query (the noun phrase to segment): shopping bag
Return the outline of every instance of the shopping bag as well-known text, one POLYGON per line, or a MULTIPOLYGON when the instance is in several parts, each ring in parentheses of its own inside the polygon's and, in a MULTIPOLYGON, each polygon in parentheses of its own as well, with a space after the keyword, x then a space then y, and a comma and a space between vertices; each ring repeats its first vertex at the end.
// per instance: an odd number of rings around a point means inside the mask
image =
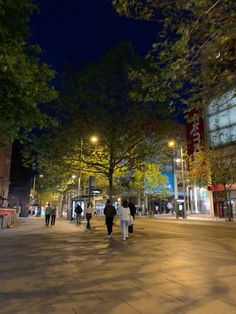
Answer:
POLYGON ((130 226, 134 225, 134 221, 133 216, 130 215, 128 223, 128 226, 130 226))

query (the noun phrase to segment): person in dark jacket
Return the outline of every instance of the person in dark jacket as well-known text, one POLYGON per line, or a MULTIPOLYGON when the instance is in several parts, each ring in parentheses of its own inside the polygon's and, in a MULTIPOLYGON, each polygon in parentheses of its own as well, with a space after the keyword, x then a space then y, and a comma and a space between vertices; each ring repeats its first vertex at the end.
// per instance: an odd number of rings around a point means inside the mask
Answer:
POLYGON ((93 204, 92 202, 88 202, 86 210, 86 215, 87 225, 87 229, 91 230, 89 229, 91 229, 90 221, 92 217, 93 213, 93 204))
POLYGON ((103 212, 105 216, 105 220, 107 227, 108 237, 110 238, 112 237, 112 233, 113 221, 116 214, 116 210, 114 206, 112 205, 110 200, 107 200, 107 203, 105 207, 103 212))
POLYGON ((57 212, 57 207, 55 206, 53 206, 51 210, 51 226, 55 225, 55 223, 57 212))
MULTIPOLYGON (((128 205, 130 209, 130 213, 133 218, 133 220, 135 220, 136 208, 134 204, 130 201, 128 205)), ((128 228, 128 232, 131 233, 133 233, 133 225, 130 225, 128 228)))
POLYGON ((76 221, 77 225, 81 224, 82 217, 81 216, 83 211, 81 206, 78 204, 77 205, 75 208, 76 217, 76 221))
POLYGON ((50 205, 50 203, 48 203, 47 207, 45 209, 45 224, 47 228, 49 225, 51 215, 52 211, 52 209, 50 205))

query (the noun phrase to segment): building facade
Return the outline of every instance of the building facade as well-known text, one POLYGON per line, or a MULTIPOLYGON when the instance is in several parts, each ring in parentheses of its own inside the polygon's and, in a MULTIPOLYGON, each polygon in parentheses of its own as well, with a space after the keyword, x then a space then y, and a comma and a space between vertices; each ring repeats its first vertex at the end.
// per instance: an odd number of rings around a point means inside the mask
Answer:
POLYGON ((8 205, 8 198, 10 179, 10 175, 11 155, 11 148, 9 147, 7 148, 0 148, 0 206, 5 207, 9 206, 8 205))
POLYGON ((229 205, 233 215, 235 216, 236 212, 236 100, 235 91, 231 90, 219 97, 214 99, 209 105, 206 110, 206 134, 209 147, 210 147, 217 151, 224 163, 222 162, 222 182, 217 181, 216 184, 211 185, 210 188, 213 194, 214 204, 214 212, 215 216, 224 217, 226 216, 227 205, 229 205), (227 202, 230 204, 225 204, 227 202))
POLYGON ((201 150, 210 149, 217 157, 218 164, 214 164, 214 160, 211 160, 212 168, 208 178, 204 185, 200 185, 194 184, 188 187, 190 209, 192 213, 201 214, 209 214, 213 217, 226 217, 226 209, 228 205, 232 208, 232 213, 236 214, 236 99, 234 91, 229 91, 223 95, 212 100, 205 110, 193 109, 188 113, 187 134, 187 146, 188 155, 192 156, 201 150))
POLYGON ((32 183, 31 180, 31 169, 24 167, 22 163, 21 152, 22 147, 20 143, 14 142, 12 148, 12 155, 10 171, 10 182, 8 199, 10 206, 16 209, 20 216, 28 216, 29 211, 30 191, 32 183))

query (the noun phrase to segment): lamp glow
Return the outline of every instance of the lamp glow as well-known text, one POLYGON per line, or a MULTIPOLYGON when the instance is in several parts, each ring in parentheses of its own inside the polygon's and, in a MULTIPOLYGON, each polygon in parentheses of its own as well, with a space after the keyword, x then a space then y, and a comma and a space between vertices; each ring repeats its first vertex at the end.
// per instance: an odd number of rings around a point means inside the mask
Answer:
POLYGON ((94 136, 93 135, 90 139, 90 141, 94 144, 96 144, 98 141, 98 137, 94 136))
POLYGON ((175 147, 175 143, 176 145, 175 141, 172 140, 168 142, 168 147, 172 147, 171 148, 175 147))

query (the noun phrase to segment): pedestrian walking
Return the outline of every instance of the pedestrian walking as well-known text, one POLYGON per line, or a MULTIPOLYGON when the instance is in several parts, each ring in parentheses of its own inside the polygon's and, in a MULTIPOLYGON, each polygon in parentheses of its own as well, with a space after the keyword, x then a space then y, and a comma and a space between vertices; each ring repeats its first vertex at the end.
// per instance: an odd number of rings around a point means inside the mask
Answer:
POLYGON ((57 207, 55 206, 53 206, 51 210, 51 226, 55 225, 55 223, 57 212, 57 207))
POLYGON ((116 214, 116 210, 114 206, 112 205, 110 200, 107 200, 107 202, 103 212, 105 216, 105 220, 107 228, 108 236, 110 238, 112 237, 113 225, 113 221, 116 214))
POLYGON ((87 225, 87 229, 91 230, 89 229, 91 229, 90 221, 92 217, 93 211, 93 206, 92 202, 88 202, 86 210, 86 215, 87 225))
POLYGON ((125 240, 128 238, 128 225, 130 217, 130 208, 129 208, 127 200, 124 200, 120 209, 120 223, 121 229, 122 239, 125 240))
MULTIPOLYGON (((133 218, 133 223, 135 219, 136 209, 135 205, 130 201, 128 205, 130 210, 130 214, 133 218)), ((133 228, 134 224, 128 226, 128 231, 129 233, 133 233, 133 228)))
POLYGON ((45 209, 45 224, 47 228, 49 225, 51 215, 52 211, 52 207, 51 209, 50 204, 49 202, 47 206, 45 209))
POLYGON ((76 208, 75 206, 76 219, 77 227, 80 223, 81 225, 81 218, 82 220, 81 214, 82 216, 82 211, 83 211, 81 206, 79 205, 81 204, 77 204, 76 208))

